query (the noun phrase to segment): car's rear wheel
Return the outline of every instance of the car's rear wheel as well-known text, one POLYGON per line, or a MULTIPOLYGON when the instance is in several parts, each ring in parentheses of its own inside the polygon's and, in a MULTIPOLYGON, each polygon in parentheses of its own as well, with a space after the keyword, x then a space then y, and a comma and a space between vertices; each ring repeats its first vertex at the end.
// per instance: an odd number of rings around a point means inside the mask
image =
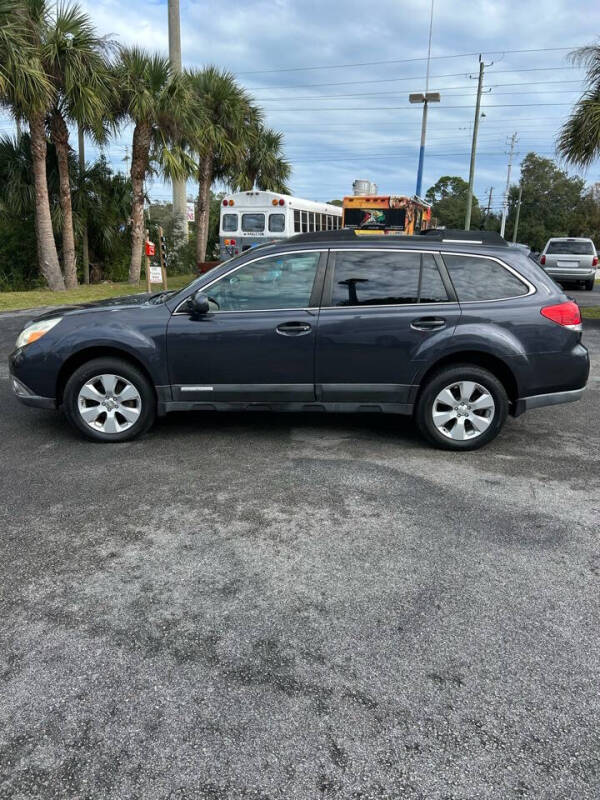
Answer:
POLYGON ((124 360, 110 357, 94 359, 82 365, 70 376, 63 393, 63 406, 65 414, 73 426, 89 439, 101 442, 119 442, 131 440, 147 430, 154 422, 156 405, 154 391, 144 374, 138 369, 124 360))
POLYGON ((443 368, 432 376, 424 386, 418 399, 415 416, 420 431, 433 444, 440 448, 452 450, 474 450, 488 443, 498 435, 506 419, 508 411, 508 397, 503 384, 489 371, 475 365, 464 364, 443 368))
POLYGON ((595 279, 591 279, 585 282, 585 289, 588 291, 594 291, 595 279))

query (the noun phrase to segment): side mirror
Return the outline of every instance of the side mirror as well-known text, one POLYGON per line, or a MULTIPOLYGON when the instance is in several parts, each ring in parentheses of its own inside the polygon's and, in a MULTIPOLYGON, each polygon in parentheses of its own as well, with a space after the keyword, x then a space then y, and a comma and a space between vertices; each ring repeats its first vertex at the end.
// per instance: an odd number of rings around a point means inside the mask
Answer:
POLYGON ((208 313, 210 309, 208 297, 199 290, 188 299, 188 306, 191 312, 195 316, 199 316, 208 313))

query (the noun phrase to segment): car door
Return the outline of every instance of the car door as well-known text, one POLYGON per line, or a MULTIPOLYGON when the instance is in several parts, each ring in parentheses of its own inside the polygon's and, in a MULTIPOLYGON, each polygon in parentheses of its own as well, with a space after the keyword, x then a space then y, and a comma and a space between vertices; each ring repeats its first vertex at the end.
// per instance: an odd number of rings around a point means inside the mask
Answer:
POLYGON ((254 258, 204 286, 203 291, 209 298, 210 312, 194 317, 183 302, 171 317, 167 333, 168 356, 173 400, 181 402, 304 402, 314 400, 314 353, 319 296, 327 257, 315 249, 254 258))
POLYGON ((435 358, 454 331, 460 312, 451 284, 438 255, 431 252, 401 249, 352 248, 332 250, 329 260, 319 321, 316 356, 316 398, 325 402, 379 403, 405 404, 413 402, 415 392, 414 377, 425 361, 435 358))

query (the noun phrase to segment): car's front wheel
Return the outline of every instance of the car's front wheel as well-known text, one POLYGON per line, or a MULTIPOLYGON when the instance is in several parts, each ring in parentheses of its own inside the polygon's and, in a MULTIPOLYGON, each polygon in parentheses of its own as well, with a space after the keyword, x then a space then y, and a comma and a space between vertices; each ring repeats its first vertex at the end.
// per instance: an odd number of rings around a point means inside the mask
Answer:
POLYGON ((73 372, 66 384, 63 395, 63 408, 66 416, 73 426, 89 439, 101 442, 119 442, 131 440, 147 430, 154 422, 156 405, 154 391, 148 380, 140 370, 123 360, 111 357, 90 360, 73 372))
POLYGON ((508 397, 503 384, 489 371, 475 365, 464 364, 443 368, 432 376, 424 386, 418 399, 415 415, 419 429, 428 440, 438 447, 451 450, 474 450, 488 443, 498 435, 506 419, 508 411, 508 397))

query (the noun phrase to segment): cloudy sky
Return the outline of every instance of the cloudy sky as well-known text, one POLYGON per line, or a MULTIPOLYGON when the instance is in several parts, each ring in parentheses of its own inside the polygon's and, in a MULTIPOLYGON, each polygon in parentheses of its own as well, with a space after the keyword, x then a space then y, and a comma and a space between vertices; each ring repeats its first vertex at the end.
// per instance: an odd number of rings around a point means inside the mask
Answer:
MULTIPOLYGON (((287 155, 293 166, 292 193, 320 201, 349 194, 354 177, 374 180, 382 193, 414 193, 422 108, 408 104, 408 93, 424 91, 429 19, 429 0, 333 0, 181 0, 183 62, 188 66, 214 64, 232 70, 264 109, 268 124, 285 133, 287 155)), ((435 0, 430 88, 441 92, 442 102, 430 108, 423 190, 445 174, 467 176, 480 51, 486 64, 483 112, 480 128, 475 190, 482 202, 489 187, 494 186, 493 206, 499 205, 506 180, 507 140, 514 131, 518 133, 515 180, 521 158, 531 150, 552 157, 557 131, 581 91, 583 71, 567 62, 568 49, 595 41, 600 33, 600 5, 594 0, 435 0)), ((83 4, 101 31, 123 42, 139 44, 167 52, 167 1, 84 0, 83 4)), ((131 131, 125 130, 106 153, 116 168, 123 170, 131 131)), ((169 187, 157 181, 149 189, 154 199, 169 199, 169 187)), ((600 164, 593 165, 585 176, 589 183, 600 179, 600 164)))

